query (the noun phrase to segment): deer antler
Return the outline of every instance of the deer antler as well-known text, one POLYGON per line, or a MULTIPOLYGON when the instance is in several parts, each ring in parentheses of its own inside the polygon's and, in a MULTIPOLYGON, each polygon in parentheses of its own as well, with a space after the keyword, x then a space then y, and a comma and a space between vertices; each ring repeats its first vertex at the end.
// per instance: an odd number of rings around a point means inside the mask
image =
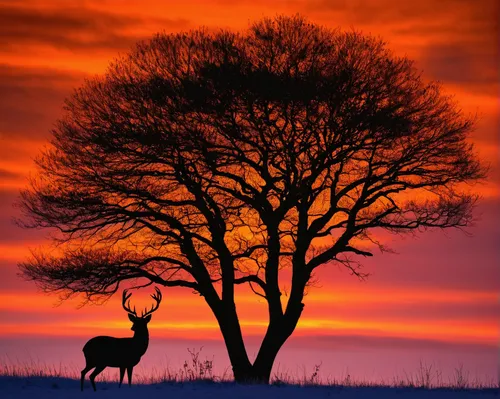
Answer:
POLYGON ((130 309, 130 299, 129 299, 132 295, 132 293, 128 294, 128 292, 126 289, 123 291, 122 298, 122 305, 124 309, 125 310, 129 313, 134 315, 134 316, 138 317, 137 315, 135 305, 133 310, 130 309), (128 304, 127 302, 128 300, 128 304))
POLYGON ((160 289, 159 291, 158 287, 155 287, 156 294, 151 294, 151 297, 155 300, 156 304, 153 305, 149 311, 144 312, 144 310, 141 314, 142 319, 143 318, 151 314, 156 311, 159 307, 160 303, 162 299, 162 295, 160 289))

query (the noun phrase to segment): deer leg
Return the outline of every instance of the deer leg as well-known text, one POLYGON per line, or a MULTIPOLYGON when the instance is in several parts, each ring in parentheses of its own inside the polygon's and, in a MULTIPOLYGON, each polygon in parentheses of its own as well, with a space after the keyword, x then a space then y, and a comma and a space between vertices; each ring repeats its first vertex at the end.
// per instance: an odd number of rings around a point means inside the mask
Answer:
POLYGON ((131 386, 132 381, 132 377, 133 367, 128 367, 127 370, 128 379, 129 387, 131 386))
POLYGON ((120 367, 120 380, 119 387, 121 387, 124 377, 125 371, 126 368, 124 367, 120 367))
POLYGON ((97 375, 101 373, 106 367, 107 366, 97 366, 91 374, 89 378, 93 388, 95 392, 96 390, 95 379, 97 375))
POLYGON ((81 391, 83 391, 84 387, 84 381, 86 373, 92 369, 94 367, 92 366, 90 367, 86 365, 84 369, 81 372, 81 391))

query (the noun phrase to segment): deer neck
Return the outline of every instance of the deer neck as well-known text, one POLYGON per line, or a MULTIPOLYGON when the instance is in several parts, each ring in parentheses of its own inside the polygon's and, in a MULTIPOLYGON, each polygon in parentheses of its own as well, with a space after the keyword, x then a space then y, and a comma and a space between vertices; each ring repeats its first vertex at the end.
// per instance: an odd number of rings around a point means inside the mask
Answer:
POLYGON ((149 342, 149 334, 148 330, 144 330, 146 331, 136 331, 134 334, 133 338, 137 345, 139 352, 141 352, 141 355, 145 353, 147 349, 149 342))

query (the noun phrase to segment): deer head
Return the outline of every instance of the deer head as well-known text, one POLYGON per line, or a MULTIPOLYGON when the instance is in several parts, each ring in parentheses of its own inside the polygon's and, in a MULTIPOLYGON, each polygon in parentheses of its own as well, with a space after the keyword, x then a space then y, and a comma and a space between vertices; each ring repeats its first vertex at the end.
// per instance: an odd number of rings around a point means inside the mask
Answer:
POLYGON ((155 286, 155 294, 151 294, 151 296, 155 302, 152 307, 148 310, 146 309, 141 312, 141 316, 137 316, 135 305, 133 311, 130 306, 130 297, 132 296, 131 292, 130 295, 127 290, 124 290, 122 296, 122 306, 128 313, 129 320, 133 323, 131 330, 136 331, 143 331, 147 330, 147 325, 151 319, 151 314, 158 309, 162 299, 162 295, 160 290, 155 286))

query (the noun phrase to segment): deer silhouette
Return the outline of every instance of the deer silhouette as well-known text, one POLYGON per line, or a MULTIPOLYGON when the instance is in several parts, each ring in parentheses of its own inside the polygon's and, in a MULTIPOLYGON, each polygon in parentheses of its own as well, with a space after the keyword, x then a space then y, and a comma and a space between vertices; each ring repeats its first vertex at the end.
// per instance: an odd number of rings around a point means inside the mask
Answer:
POLYGON ((133 368, 137 365, 147 349, 149 341, 149 335, 147 325, 151 319, 152 313, 156 311, 159 307, 162 297, 160 290, 155 286, 156 293, 151 295, 155 302, 150 310, 142 311, 140 318, 136 312, 135 305, 133 311, 130 307, 130 298, 132 294, 128 294, 126 289, 123 291, 122 300, 122 306, 128 313, 128 317, 133 324, 131 330, 135 331, 133 338, 118 338, 107 336, 98 336, 91 339, 87 342, 83 348, 86 364, 85 368, 81 372, 81 390, 83 391, 85 375, 92 369, 95 368, 89 377, 94 391, 96 391, 95 378, 107 367, 116 367, 120 369, 120 381, 119 386, 121 387, 126 369, 127 371, 129 387, 131 385, 133 368))

